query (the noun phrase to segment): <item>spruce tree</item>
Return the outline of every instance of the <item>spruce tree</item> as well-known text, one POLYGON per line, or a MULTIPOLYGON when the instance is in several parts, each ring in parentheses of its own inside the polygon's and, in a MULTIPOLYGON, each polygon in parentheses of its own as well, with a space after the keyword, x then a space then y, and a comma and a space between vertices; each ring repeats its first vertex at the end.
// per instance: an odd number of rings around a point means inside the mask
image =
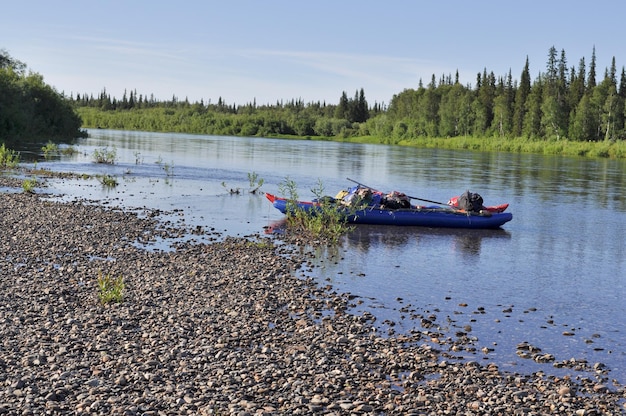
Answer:
POLYGON ((358 117, 356 121, 360 122, 364 122, 368 120, 369 118, 369 112, 367 100, 366 101, 364 90, 362 87, 359 92, 358 101, 357 105, 358 111, 357 110, 358 117))
POLYGON ((344 90, 338 104, 335 110, 334 117, 340 119, 348 119, 349 115, 349 103, 348 99, 347 94, 344 90))
POLYGON ((593 48, 590 66, 587 82, 587 87, 586 91, 590 92, 591 91, 596 87, 596 60, 595 45, 593 48))
POLYGON ((529 61, 527 56, 524 68, 521 74, 519 85, 515 93, 514 110, 512 132, 514 137, 519 137, 522 135, 523 123, 526 112, 526 101, 530 93, 531 85, 529 69, 529 61))
POLYGON ((543 82, 541 74, 534 83, 526 102, 526 109, 524 118, 523 135, 530 138, 537 138, 542 137, 541 130, 541 105, 543 93, 543 82))

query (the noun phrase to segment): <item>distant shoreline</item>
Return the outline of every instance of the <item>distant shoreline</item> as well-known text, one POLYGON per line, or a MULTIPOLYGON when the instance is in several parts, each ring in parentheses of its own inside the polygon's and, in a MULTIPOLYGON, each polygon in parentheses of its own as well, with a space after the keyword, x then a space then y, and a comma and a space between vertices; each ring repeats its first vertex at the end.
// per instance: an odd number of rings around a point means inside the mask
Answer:
POLYGON ((565 140, 552 141, 538 140, 532 140, 525 138, 488 138, 462 137, 440 138, 426 138, 399 140, 397 142, 389 143, 380 138, 372 136, 366 136, 342 138, 309 136, 298 136, 279 135, 267 137, 297 140, 307 140, 340 142, 381 145, 404 146, 422 148, 454 150, 464 150, 488 152, 502 152, 526 154, 538 154, 551 156, 585 157, 603 159, 626 159, 626 143, 620 141, 584 142, 565 140))
MULTIPOLYGON (((567 140, 534 140, 523 138, 484 137, 480 138, 459 136, 446 138, 433 138, 427 137, 415 139, 401 139, 394 141, 372 136, 345 137, 300 136, 290 135, 268 135, 266 136, 229 136, 234 137, 270 138, 276 139, 325 141, 379 145, 404 146, 420 148, 455 150, 464 150, 484 152, 503 152, 525 154, 537 154, 547 156, 581 157, 603 159, 626 159, 626 141, 603 141, 597 142, 591 141, 583 142, 567 140)), ((174 133, 208 135, 204 133, 179 131, 175 132, 165 131, 154 131, 154 133, 174 133)), ((131 129, 109 129, 123 131, 146 131, 131 129)), ((87 129, 97 129, 97 127, 82 126, 87 129)))

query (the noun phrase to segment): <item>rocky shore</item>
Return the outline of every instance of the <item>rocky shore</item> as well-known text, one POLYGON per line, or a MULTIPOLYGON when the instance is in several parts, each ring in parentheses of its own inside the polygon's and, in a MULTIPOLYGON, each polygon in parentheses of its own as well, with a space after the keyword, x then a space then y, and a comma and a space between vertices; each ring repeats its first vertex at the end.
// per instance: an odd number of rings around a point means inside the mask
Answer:
MULTIPOLYGON (((540 373, 528 374, 505 373, 494 364, 486 365, 456 358, 453 353, 469 342, 465 334, 440 334, 435 317, 425 317, 419 330, 387 337, 376 331, 372 315, 350 313, 353 297, 305 278, 300 267, 308 261, 305 254, 265 239, 227 239, 210 244, 180 243, 171 251, 146 250, 139 244, 191 232, 159 220, 159 212, 125 210, 93 204, 56 202, 18 190, 0 195, 0 414, 21 415, 66 414, 139 415, 262 415, 295 414, 360 415, 577 415, 624 414, 624 388, 608 384, 601 365, 591 366, 588 376, 556 377, 540 373), (125 285, 123 302, 103 304, 99 299, 98 276, 122 277, 125 285)), ((20 188, 16 181, 0 176, 0 186, 20 188)))

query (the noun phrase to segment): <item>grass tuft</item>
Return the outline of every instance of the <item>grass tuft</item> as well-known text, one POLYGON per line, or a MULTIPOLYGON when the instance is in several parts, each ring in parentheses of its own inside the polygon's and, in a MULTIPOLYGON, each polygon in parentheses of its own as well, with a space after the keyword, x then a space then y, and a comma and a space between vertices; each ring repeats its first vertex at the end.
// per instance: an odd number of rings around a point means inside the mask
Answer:
POLYGON ((34 193, 34 190, 37 184, 37 179, 33 177, 26 179, 22 182, 22 187, 24 192, 27 193, 34 193))
POLYGON ((125 285, 122 276, 115 278, 108 274, 104 275, 100 270, 97 281, 99 291, 98 295, 99 299, 102 304, 115 303, 119 303, 123 302, 125 285))
POLYGON ((116 177, 106 174, 104 175, 98 177, 98 178, 100 182, 103 186, 112 188, 118 185, 118 181, 117 181, 116 177))

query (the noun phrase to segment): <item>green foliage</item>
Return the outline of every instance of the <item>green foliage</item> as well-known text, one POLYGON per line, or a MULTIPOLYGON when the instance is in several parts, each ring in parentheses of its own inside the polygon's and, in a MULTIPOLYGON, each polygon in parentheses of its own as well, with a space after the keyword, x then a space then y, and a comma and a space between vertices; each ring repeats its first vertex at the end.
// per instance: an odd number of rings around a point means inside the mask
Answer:
POLYGON ((353 229, 347 222, 347 218, 350 213, 344 209, 338 209, 332 198, 324 197, 324 187, 320 179, 316 186, 311 191, 319 202, 319 206, 317 210, 306 211, 297 205, 298 197, 297 185, 293 180, 287 177, 284 181, 279 184, 279 191, 281 195, 287 199, 287 223, 290 231, 307 237, 312 241, 325 241, 331 244, 336 244, 341 236, 345 233, 353 229))
POLYGON ((93 154, 93 158, 96 163, 109 164, 114 164, 117 156, 116 153, 117 152, 116 148, 110 149, 106 147, 94 150, 93 154))
POLYGON ((264 179, 263 178, 259 178, 258 174, 254 172, 250 173, 248 173, 249 187, 249 192, 254 194, 257 193, 260 188, 263 184, 264 183, 264 179))
MULTIPOLYGON (((525 137, 517 138, 498 138, 462 137, 438 138, 422 137, 417 139, 400 140, 397 145, 427 148, 454 149, 461 149, 477 151, 494 151, 518 153, 528 153, 571 156, 580 156, 606 158, 626 158, 626 141, 604 141, 600 142, 565 140, 533 140, 525 137)), ((377 143, 379 138, 365 137, 354 141, 361 143, 377 143)))
POLYGON ((72 155, 78 153, 78 150, 73 146, 66 146, 68 147, 63 147, 60 151, 61 154, 68 155, 72 155))
POLYGON ((69 141, 84 136, 85 132, 80 130, 82 122, 74 110, 69 100, 44 82, 42 75, 35 73, 26 73, 26 65, 10 57, 6 51, 0 50, 0 137, 10 142, 23 141, 34 141, 44 139, 69 141))
POLYGON ((51 158, 62 154, 67 155, 71 155, 77 153, 76 147, 70 146, 60 148, 59 144, 49 141, 46 145, 41 148, 45 159, 47 160, 51 158))
MULTIPOLYGON (((255 103, 242 106, 227 106, 222 102, 211 104, 181 102, 172 100, 167 102, 146 101, 141 95, 132 108, 127 108, 103 92, 99 99, 79 97, 74 101, 78 114, 82 117, 84 127, 152 131, 162 131, 214 135, 276 137, 297 136, 302 137, 313 136, 338 137, 366 120, 373 114, 377 114, 380 110, 368 109, 363 89, 353 98, 346 101, 346 118, 336 119, 334 113, 335 106, 318 103, 305 104, 301 101, 293 101, 283 104, 257 106, 255 103), (320 117, 328 121, 318 123, 320 117)), ((373 108, 379 108, 377 103, 373 108)))
MULTIPOLYGON (((256 194, 264 183, 264 179, 260 178, 256 172, 252 172, 247 174, 248 179, 249 183, 249 187, 248 192, 252 194, 256 194)), ((228 187, 226 183, 222 181, 221 185, 231 194, 240 194, 242 190, 239 188, 232 188, 228 187)))
POLYGON ((99 271, 97 280, 98 290, 99 290, 98 295, 99 299, 102 304, 115 303, 120 303, 123 301, 124 295, 125 284, 121 276, 114 278, 109 274, 103 275, 101 271, 99 271))
POLYGON ((59 145, 50 141, 44 146, 43 146, 41 150, 43 151, 44 157, 46 160, 55 155, 59 153, 59 145))
POLYGON ((32 178, 25 179, 22 183, 22 187, 24 192, 27 193, 34 193, 34 190, 37 184, 37 182, 36 178, 32 177, 32 178))
POLYGON ((101 184, 106 187, 116 187, 118 184, 117 178, 111 175, 106 174, 104 175, 98 177, 98 178, 101 184))
POLYGON ((11 169, 16 167, 19 164, 20 156, 19 152, 9 149, 3 143, 0 147, 0 168, 7 169, 7 168, 11 169))
POLYGON ((297 185, 295 181, 288 177, 286 177, 283 182, 279 183, 279 191, 280 195, 288 200, 288 203, 293 203, 297 202, 299 198, 297 189, 297 185))
POLYGON ((267 238, 263 238, 265 239, 254 241, 245 241, 244 245, 251 247, 251 248, 266 249, 270 249, 274 247, 273 243, 267 238))
POLYGON ((236 194, 240 194, 241 192, 240 188, 229 188, 225 182, 223 181, 221 184, 222 187, 226 189, 229 193, 233 195, 236 194))

